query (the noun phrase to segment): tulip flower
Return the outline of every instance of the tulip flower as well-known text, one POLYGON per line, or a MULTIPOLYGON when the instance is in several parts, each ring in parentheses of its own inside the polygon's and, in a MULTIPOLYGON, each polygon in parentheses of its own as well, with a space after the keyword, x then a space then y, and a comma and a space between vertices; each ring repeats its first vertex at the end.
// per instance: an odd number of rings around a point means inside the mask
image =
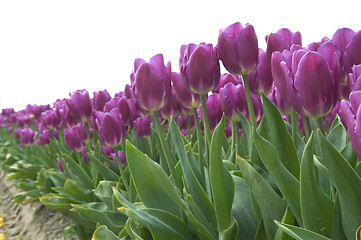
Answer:
MULTIPOLYGON (((61 170, 64 174, 65 172, 65 171, 63 167, 60 159, 59 158, 55 159, 57 160, 57 164, 59 168, 59 170, 61 170)), ((63 157, 62 159, 66 164, 66 161, 63 157)))
POLYGON ((353 71, 347 75, 347 85, 340 84, 340 93, 343 99, 347 100, 349 99, 349 95, 351 92, 361 90, 361 64, 357 65, 354 65, 351 70, 353 71))
POLYGON ((46 129, 44 130, 43 130, 39 136, 38 140, 37 141, 43 146, 49 145, 50 143, 50 139, 52 135, 51 134, 51 130, 47 129, 46 129))
POLYGON ((272 33, 268 36, 266 36, 267 48, 266 53, 269 64, 271 63, 271 57, 273 52, 277 51, 281 52, 286 49, 290 50, 291 45, 302 45, 302 39, 301 35, 298 31, 294 33, 288 29, 286 28, 281 28, 283 29, 279 29, 276 33, 272 33))
POLYGON ((86 149, 86 147, 84 146, 81 151, 81 153, 84 163, 87 164, 89 163, 88 160, 86 149))
POLYGON ((101 110, 100 111, 110 112, 113 109, 118 107, 118 103, 121 99, 121 97, 115 97, 111 99, 106 103, 105 104, 104 108, 101 110))
POLYGON ((171 94, 170 99, 167 104, 160 109, 159 112, 160 117, 165 120, 169 120, 171 116, 175 116, 179 111, 179 102, 174 90, 174 88, 172 85, 171 90, 171 94))
MULTIPOLYGON (((213 94, 209 96, 208 95, 207 103, 206 101, 207 114, 209 121, 209 125, 211 130, 215 130, 214 129, 222 118, 222 111, 220 103, 220 98, 219 94, 213 94)), ((204 121, 202 109, 200 108, 199 107, 198 112, 202 121, 204 121)))
POLYGON ((141 138, 144 137, 150 136, 151 134, 151 118, 147 116, 145 117, 139 117, 135 119, 133 123, 137 136, 141 138))
POLYGON ((173 72, 172 72, 171 76, 171 80, 173 84, 174 92, 180 104, 184 107, 190 109, 196 109, 200 107, 201 103, 200 96, 197 94, 191 92, 186 86, 181 78, 180 74, 173 72))
POLYGON ((115 153, 111 153, 111 155, 115 164, 118 165, 119 165, 118 160, 119 157, 119 159, 120 161, 123 166, 126 162, 126 158, 125 153, 124 151, 118 151, 117 153, 118 157, 115 155, 115 153))
POLYGON ((171 81, 170 77, 171 73, 171 65, 169 61, 165 67, 163 56, 162 54, 158 54, 150 59, 149 63, 141 59, 135 59, 134 80, 134 95, 138 104, 145 109, 151 112, 157 111, 168 103, 170 97, 171 85, 171 81))
POLYGON ((114 147, 119 145, 122 141, 124 137, 124 129, 123 122, 121 118, 121 116, 117 108, 115 108, 108 113, 108 112, 104 113, 99 111, 95 113, 97 127, 100 138, 103 144, 107 146, 114 147))
POLYGON ((52 110, 47 110, 41 114, 41 121, 45 128, 52 130, 53 129, 57 128, 60 123, 60 119, 56 111, 52 110))
POLYGON ((226 84, 230 82, 234 84, 235 85, 242 84, 242 77, 240 76, 227 73, 225 73, 220 76, 220 80, 217 86, 212 92, 215 93, 219 93, 221 88, 223 88, 226 84))
POLYGON ((238 113, 238 109, 239 110, 245 115, 247 114, 247 106, 245 93, 244 88, 240 83, 236 86, 232 83, 228 83, 222 88, 221 89, 219 95, 220 96, 220 100, 221 108, 225 115, 227 119, 228 120, 232 122, 239 122, 240 120, 238 113))
POLYGON ((131 127, 132 125, 132 113, 127 99, 123 97, 122 99, 121 97, 117 104, 117 108, 119 112, 121 115, 123 121, 124 127, 131 127))
POLYGON ((348 130, 352 146, 355 152, 359 159, 361 159, 361 123, 360 125, 361 117, 361 91, 355 91, 350 94, 350 101, 342 100, 340 105, 341 111, 341 115, 343 122, 348 130))
POLYGON ((73 121, 77 123, 82 122, 86 122, 90 120, 92 113, 92 109, 91 102, 88 91, 84 90, 78 90, 71 94, 70 95, 70 99, 66 99, 66 101, 68 108, 68 112, 69 116, 73 121))
POLYGON ((270 65, 268 61, 266 52, 264 51, 260 48, 259 51, 259 57, 257 66, 255 70, 248 75, 249 86, 252 93, 260 96, 262 91, 265 95, 269 94, 272 90, 272 86, 273 82, 272 73, 270 65))
POLYGON ((92 100, 92 107, 97 111, 103 111, 103 109, 105 105, 111 98, 110 94, 106 91, 108 90, 104 90, 102 91, 94 92, 93 95, 94 96, 92 100))
POLYGON ((63 131, 65 143, 74 151, 76 152, 80 152, 82 149, 84 145, 82 141, 79 137, 75 128, 73 127, 69 129, 64 129, 64 131, 63 131))
POLYGON ((254 29, 252 25, 246 24, 245 28, 238 22, 237 22, 220 31, 218 39, 218 43, 216 47, 219 53, 219 57, 222 62, 224 66, 230 73, 238 75, 246 75, 252 72, 256 68, 258 60, 258 40, 254 29))
POLYGON ((33 144, 34 141, 37 134, 37 132, 36 132, 30 128, 25 128, 20 131, 20 139, 23 145, 28 146, 32 144, 33 144))
POLYGON ((273 102, 280 112, 282 114, 286 116, 290 116, 291 114, 291 105, 286 101, 285 101, 279 93, 279 92, 276 86, 274 84, 273 86, 273 90, 268 96, 269 99, 273 102))
POLYGON ((206 94, 217 86, 220 79, 220 67, 219 62, 218 55, 212 44, 201 43, 201 44, 197 46, 194 44, 182 45, 181 49, 180 66, 180 73, 185 85, 192 93, 201 94, 205 95, 206 94))
POLYGON ((292 105, 298 113, 304 116, 317 118, 322 117, 329 113, 335 105, 338 97, 338 82, 335 78, 335 74, 330 70, 334 67, 329 65, 327 60, 320 53, 312 51, 308 52, 305 50, 299 50, 292 53, 292 62, 285 62, 287 61, 284 55, 279 52, 274 52, 272 56, 272 73, 275 84, 282 98, 292 105))
POLYGON ((103 145, 101 145, 102 153, 103 151, 104 155, 110 157, 113 152, 114 154, 114 148, 112 147, 107 146, 103 145))

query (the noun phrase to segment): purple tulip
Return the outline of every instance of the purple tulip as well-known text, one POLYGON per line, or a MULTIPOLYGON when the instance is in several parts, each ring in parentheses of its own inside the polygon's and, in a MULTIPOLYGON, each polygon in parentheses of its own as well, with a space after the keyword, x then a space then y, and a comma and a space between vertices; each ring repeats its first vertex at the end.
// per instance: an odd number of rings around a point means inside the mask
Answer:
POLYGON ((110 157, 113 152, 114 154, 114 148, 112 147, 102 145, 101 148, 105 156, 106 156, 110 157))
POLYGON ((20 139, 23 145, 28 146, 34 143, 37 132, 36 132, 30 128, 25 128, 20 131, 20 139))
POLYGON ((265 95, 269 94, 272 90, 272 86, 273 82, 272 73, 270 65, 268 61, 266 52, 264 51, 260 48, 259 51, 259 57, 257 66, 255 70, 248 75, 248 79, 251 92, 255 94, 260 96, 262 91, 265 95))
POLYGON ((347 85, 340 84, 340 93, 342 97, 346 100, 350 99, 349 98, 349 95, 351 92, 361 90, 361 64, 357 65, 354 65, 352 68, 352 72, 347 75, 347 85))
POLYGON ((133 120, 132 119, 132 113, 127 99, 123 97, 122 99, 121 97, 117 104, 117 108, 119 112, 121 115, 123 121, 124 127, 131 127, 132 125, 133 120))
POLYGON ((72 150, 76 152, 80 152, 82 149, 84 145, 82 141, 79 137, 78 135, 75 127, 73 127, 69 129, 64 129, 63 133, 65 142, 72 150))
POLYGON ((254 29, 252 25, 246 24, 244 29, 240 22, 236 22, 223 30, 221 30, 219 34, 218 43, 216 47, 219 53, 219 57, 222 62, 224 66, 230 73, 238 75, 246 75, 252 72, 256 68, 258 60, 258 40, 254 29))
POLYGON ((349 133, 350 137, 351 143, 355 152, 359 159, 361 159, 361 91, 355 91, 350 94, 350 101, 342 100, 340 105, 341 111, 341 115, 343 122, 345 125, 349 133))
POLYGON ((242 77, 237 75, 234 75, 229 73, 225 73, 220 76, 220 80, 217 86, 212 92, 215 93, 219 93, 221 88, 223 88, 226 84, 230 82, 234 84, 235 85, 242 84, 242 77))
MULTIPOLYGON (((287 55, 290 51, 284 51, 284 55, 279 52, 274 52, 272 55, 272 73, 275 84, 279 92, 283 99, 293 106, 298 113, 304 116, 313 117, 323 117, 331 111, 335 105, 338 97, 338 86, 339 82, 335 79, 335 75, 332 71, 334 65, 329 66, 328 62, 324 56, 317 52, 309 52, 306 50, 298 50, 292 53, 291 61, 286 59, 287 55)), ((329 60, 334 60, 330 56, 329 60)))
POLYGON ((135 119, 133 123, 137 136, 141 138, 144 137, 150 136, 151 134, 151 118, 147 116, 145 117, 139 117, 135 119))
POLYGON ((111 153, 111 155, 115 164, 118 165, 119 165, 118 160, 119 157, 119 159, 120 161, 123 166, 126 162, 126 157, 124 151, 118 151, 117 153, 118 157, 114 154, 116 153, 111 153))
POLYGON ((106 103, 105 104, 104 109, 98 111, 102 111, 104 110, 105 112, 109 112, 113 109, 118 107, 118 103, 121 99, 121 97, 115 97, 111 99, 106 103))
POLYGON ((170 101, 164 106, 160 109, 159 113, 160 117, 164 120, 169 120, 171 116, 175 116, 179 111, 179 102, 177 97, 175 93, 174 87, 172 85, 171 90, 171 94, 170 101))
POLYGON ((31 119, 30 115, 26 115, 20 114, 22 115, 17 116, 17 121, 18 125, 22 128, 26 128, 31 126, 32 121, 32 117, 31 119))
POLYGON ((273 90, 268 96, 268 97, 275 105, 277 107, 281 114, 290 116, 291 114, 291 105, 283 99, 281 95, 279 93, 276 86, 274 84, 273 89, 273 90))
POLYGON ((81 151, 81 153, 84 163, 87 164, 89 163, 88 160, 86 149, 86 147, 84 146, 81 151))
POLYGON ((198 94, 206 94, 217 86, 220 79, 220 67, 219 62, 218 55, 212 44, 201 43, 201 44, 197 46, 194 44, 182 45, 181 49, 180 66, 180 71, 182 79, 186 87, 192 92, 198 94))
POLYGON ((15 111, 13 108, 4 108, 6 109, 2 109, 1 114, 2 115, 8 117, 12 114, 16 112, 15 111))
POLYGON ((49 129, 53 129, 57 128, 60 123, 60 119, 56 111, 52 110, 47 110, 41 114, 41 121, 45 128, 49 129))
POLYGON ((291 45, 302 45, 302 39, 301 35, 298 31, 294 33, 288 29, 286 28, 281 28, 283 29, 279 29, 276 33, 272 33, 268 36, 266 36, 267 47, 266 54, 269 64, 271 63, 271 57, 273 52, 277 51, 282 52, 283 50, 290 49, 291 45))
MULTIPOLYGON (((59 158, 55 159, 57 160, 57 164, 59 168, 59 170, 61 170, 64 174, 65 172, 65 171, 62 165, 62 163, 60 159, 59 158)), ((62 159, 66 164, 66 161, 63 157, 62 159)))
POLYGON ((101 140, 104 145, 112 147, 118 146, 122 141, 124 137, 124 128, 122 119, 120 114, 117 108, 115 108, 108 113, 100 112, 99 111, 95 113, 98 132, 101 140))
POLYGON ((78 90, 76 91, 72 94, 70 94, 70 99, 66 99, 66 101, 68 108, 68 114, 71 119, 75 122, 77 123, 82 122, 86 122, 90 120, 92 113, 92 109, 91 102, 88 91, 84 89, 85 90, 78 90))
POLYGON ((88 143, 89 141, 89 140, 85 124, 84 123, 80 123, 73 127, 75 130, 76 134, 77 134, 79 139, 81 140, 84 145, 88 143))
POLYGON ((191 92, 185 85, 182 79, 180 74, 173 72, 172 72, 171 76, 171 80, 173 84, 175 94, 177 97, 180 104, 184 107, 190 109, 195 109, 199 107, 200 107, 201 103, 200 96, 197 94, 191 92))
POLYGON ((49 145, 50 143, 50 139, 52 135, 50 130, 48 129, 44 129, 39 136, 39 137, 37 141, 43 146, 49 145))
MULTIPOLYGON (((220 98, 219 94, 213 94, 209 96, 206 103, 207 113, 209 121, 210 129, 213 130, 217 125, 221 119, 222 117, 222 111, 220 103, 220 98)), ((199 118, 203 120, 203 115, 201 107, 200 109, 199 107, 198 112, 199 118)))
POLYGON ((106 91, 108 90, 104 90, 102 91, 94 92, 93 95, 94 96, 92 100, 92 107, 97 111, 103 111, 105 105, 111 98, 110 94, 106 91))
POLYGON ((165 67, 162 53, 154 56, 150 59, 149 63, 141 59, 135 59, 134 80, 134 95, 138 104, 145 109, 151 112, 153 111, 157 111, 168 103, 170 97, 171 85, 171 65, 169 61, 165 67))
POLYGON ((219 95, 220 96, 220 100, 221 108, 224 113, 225 114, 228 121, 235 122, 239 122, 240 120, 238 113, 238 110, 242 112, 245 116, 248 112, 247 105, 244 87, 240 84, 239 83, 236 87, 233 83, 228 83, 222 88, 221 89, 219 95))

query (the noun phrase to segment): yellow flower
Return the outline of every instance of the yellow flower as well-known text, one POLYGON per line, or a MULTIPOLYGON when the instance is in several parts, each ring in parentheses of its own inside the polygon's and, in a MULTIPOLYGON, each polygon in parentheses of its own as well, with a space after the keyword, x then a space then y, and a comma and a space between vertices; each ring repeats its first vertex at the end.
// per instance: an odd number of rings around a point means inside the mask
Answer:
POLYGON ((0 240, 5 240, 5 235, 1 233, 0 234, 0 240))

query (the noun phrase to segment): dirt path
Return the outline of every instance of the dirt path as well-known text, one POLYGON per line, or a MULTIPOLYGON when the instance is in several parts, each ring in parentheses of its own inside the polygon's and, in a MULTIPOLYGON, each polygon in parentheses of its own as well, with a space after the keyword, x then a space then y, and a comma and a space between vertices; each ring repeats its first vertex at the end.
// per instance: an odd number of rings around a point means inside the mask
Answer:
POLYGON ((11 202, 12 197, 20 191, 13 187, 11 181, 6 181, 7 175, 3 170, 0 173, 0 239, 2 239, 1 234, 4 234, 6 240, 67 240, 61 237, 63 230, 70 222, 62 216, 62 215, 44 207, 44 206, 39 203, 21 205, 11 202), (4 226, 1 227, 1 217, 4 222, 4 226))

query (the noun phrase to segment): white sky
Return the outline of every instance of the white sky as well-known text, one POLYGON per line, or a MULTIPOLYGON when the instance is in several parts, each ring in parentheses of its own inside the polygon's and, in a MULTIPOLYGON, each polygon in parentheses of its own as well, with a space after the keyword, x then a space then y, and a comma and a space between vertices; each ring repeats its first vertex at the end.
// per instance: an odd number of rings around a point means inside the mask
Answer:
POLYGON ((51 104, 58 98, 68 97, 68 93, 80 89, 87 89, 91 95, 95 91, 107 89, 112 95, 124 89, 125 84, 130 83, 129 76, 132 71, 134 58, 142 58, 148 61, 154 54, 163 53, 165 61, 171 61, 173 71, 179 71, 178 63, 179 49, 182 44, 206 42, 216 45, 220 29, 238 21, 244 24, 249 23, 253 25, 257 33, 260 47, 265 48, 264 36, 283 27, 302 32, 304 46, 313 41, 318 41, 324 36, 330 37, 338 28, 347 27, 357 31, 361 29, 360 5, 353 1, 344 0, 339 2, 310 0, 304 1, 281 0, 259 1, 255 0, 221 1, 211 1, 183 0, 179 1, 165 0, 119 0, 87 1, 73 0, 43 0, 0 0, 0 108, 13 107, 17 110, 23 109, 27 104, 51 104))

